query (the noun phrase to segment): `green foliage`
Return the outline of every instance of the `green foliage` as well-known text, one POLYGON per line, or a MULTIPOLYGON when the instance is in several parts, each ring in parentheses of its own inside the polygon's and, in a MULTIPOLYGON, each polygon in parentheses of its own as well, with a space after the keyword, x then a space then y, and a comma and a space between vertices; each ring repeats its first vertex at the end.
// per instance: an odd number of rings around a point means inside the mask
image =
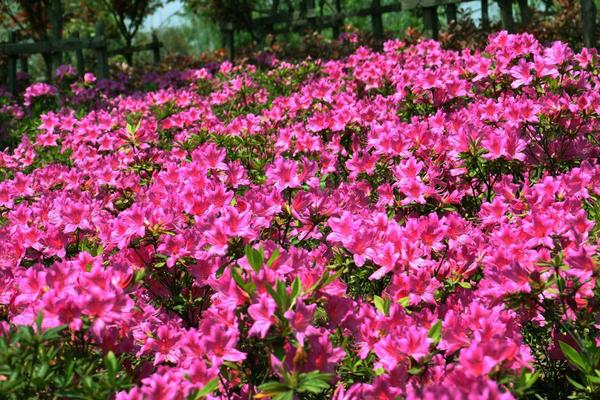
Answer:
POLYGON ((254 271, 258 273, 262 266, 264 262, 264 249, 261 247, 258 251, 250 246, 246 246, 245 250, 245 254, 248 262, 254 271))
POLYGON ((0 397, 7 400, 36 399, 89 399, 108 398, 116 392, 130 388, 132 384, 131 376, 122 368, 123 358, 111 352, 103 354, 87 347, 88 339, 72 338, 67 332, 66 326, 61 326, 40 332, 41 319, 38 319, 38 329, 28 326, 13 327, 7 335, 0 336, 0 397))
POLYGON ((202 389, 198 390, 199 389, 194 389, 190 395, 189 395, 187 400, 197 400, 201 399, 206 398, 206 396, 214 392, 218 388, 219 380, 218 378, 215 378, 205 385, 202 389))
POLYGON ((442 322, 443 321, 439 320, 434 324, 432 325, 428 333, 428 337, 432 340, 433 344, 437 345, 440 341, 442 336, 442 322))
POLYGON ((600 395, 600 371, 597 367, 600 361, 600 349, 595 345, 595 341, 582 339, 580 337, 581 349, 579 351, 569 344, 562 341, 559 342, 560 348, 567 361, 578 371, 577 377, 566 376, 567 379, 577 391, 570 397, 583 399, 596 398, 600 395))
POLYGON ((588 216, 588 219, 594 222, 594 225, 591 231, 590 236, 591 242, 597 241, 600 237, 600 196, 596 195, 591 195, 590 198, 586 199, 583 204, 588 216))
POLYGON ((305 373, 292 373, 284 372, 283 382, 271 381, 263 384, 258 387, 261 392, 255 398, 261 398, 270 397, 274 400, 291 400, 296 396, 300 396, 308 394, 320 394, 330 387, 330 380, 333 374, 323 373, 316 371, 305 373))

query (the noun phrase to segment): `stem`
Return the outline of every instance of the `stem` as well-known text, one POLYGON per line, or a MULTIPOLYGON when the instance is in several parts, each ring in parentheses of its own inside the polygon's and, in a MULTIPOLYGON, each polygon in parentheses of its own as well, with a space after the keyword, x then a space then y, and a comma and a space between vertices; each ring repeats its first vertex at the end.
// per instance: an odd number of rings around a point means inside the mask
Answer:
MULTIPOLYGON (((291 222, 292 218, 291 210, 285 226, 284 233, 282 237, 280 237, 280 243, 284 248, 288 249, 289 247, 286 242, 287 242, 287 237, 291 222)), ((292 190, 290 189, 289 193, 288 202, 288 209, 292 210, 291 209, 292 194, 292 190)))
POLYGON ((221 373, 219 372, 218 376, 221 384, 222 385, 228 400, 231 400, 231 397, 229 391, 226 387, 224 380, 221 373))
POLYGON ((314 229, 318 224, 319 223, 314 223, 310 229, 308 230, 304 236, 300 241, 301 244, 310 234, 311 234, 314 229))

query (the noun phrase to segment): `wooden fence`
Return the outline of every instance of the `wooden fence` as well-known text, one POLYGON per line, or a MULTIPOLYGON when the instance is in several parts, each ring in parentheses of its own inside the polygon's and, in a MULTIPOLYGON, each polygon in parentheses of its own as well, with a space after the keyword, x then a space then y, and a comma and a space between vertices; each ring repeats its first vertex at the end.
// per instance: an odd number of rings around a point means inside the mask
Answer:
MULTIPOLYGON (((375 38, 384 38, 383 14, 422 9, 424 33, 429 38, 437 39, 440 26, 438 15, 438 7, 444 7, 447 21, 449 22, 457 19, 458 4, 474 0, 404 0, 383 5, 380 0, 372 0, 369 7, 356 10, 343 10, 342 0, 335 0, 333 6, 328 7, 334 11, 327 15, 323 15, 323 1, 321 5, 321 15, 317 15, 315 4, 315 0, 303 0, 303 9, 290 13, 279 13, 277 9, 279 0, 275 0, 271 15, 253 18, 252 23, 253 29, 262 39, 268 34, 276 34, 307 29, 313 30, 332 29, 334 37, 338 36, 346 19, 356 17, 366 17, 371 19, 372 32, 375 38)), ((226 24, 221 27, 223 43, 231 60, 235 57, 235 28, 230 24, 226 24)), ((482 0, 482 23, 489 26, 488 0, 482 0)), ((507 19, 506 26, 512 31, 512 10, 510 14, 506 14, 507 19)), ((501 1, 513 1, 511 0, 497 0, 501 1)))
MULTIPOLYGON (((35 54, 50 54, 53 60, 51 71, 60 64, 64 52, 75 52, 75 63, 78 73, 82 75, 85 70, 83 50, 91 50, 95 52, 97 78, 104 79, 109 78, 108 58, 117 55, 125 55, 143 51, 152 51, 154 63, 159 63, 162 44, 154 33, 150 43, 146 44, 109 50, 103 23, 99 23, 96 27, 95 36, 80 38, 78 33, 74 33, 70 38, 65 39, 31 42, 17 42, 17 32, 9 32, 9 43, 0 43, 0 55, 8 55, 7 86, 12 93, 16 93, 17 85, 17 64, 19 60, 23 71, 28 72, 28 56, 35 54)), ((48 79, 52 78, 51 74, 48 79)))
POLYGON ((271 33, 279 33, 306 28, 316 29, 335 28, 339 29, 344 23, 344 19, 355 17, 370 17, 374 37, 383 37, 384 33, 382 18, 384 14, 418 9, 422 9, 425 34, 436 39, 439 31, 439 23, 437 9, 441 6, 445 7, 446 14, 448 21, 457 19, 457 4, 464 2, 466 0, 410 0, 382 5, 380 0, 372 0, 370 7, 357 10, 342 11, 340 2, 336 2, 336 12, 330 15, 316 16, 314 8, 307 9, 304 13, 298 12, 291 14, 278 14, 271 16, 257 18, 253 20, 253 25, 259 27, 269 27, 271 33))
MULTIPOLYGON (((268 34, 275 34, 306 29, 317 30, 332 28, 334 37, 337 37, 347 18, 360 17, 370 17, 373 35, 377 38, 384 38, 383 14, 421 9, 425 36, 437 40, 440 26, 438 15, 438 9, 443 6, 448 23, 457 19, 458 4, 472 2, 478 0, 404 0, 383 5, 380 0, 372 0, 369 7, 356 10, 342 10, 342 0, 334 0, 335 4, 328 6, 333 12, 323 16, 323 1, 321 5, 320 16, 316 13, 315 0, 303 0, 303 9, 290 13, 279 13, 277 9, 280 0, 274 0, 271 15, 259 17, 252 20, 252 28, 262 39, 268 34)), ((596 11, 594 0, 580 0, 582 7, 582 34, 583 42, 586 47, 596 47, 595 33, 596 27, 596 11)), ((513 0, 495 0, 498 4, 503 28, 510 32, 514 32, 515 26, 513 8, 513 0)), ((230 60, 235 57, 235 28, 230 24, 224 24, 222 28, 223 45, 227 49, 230 60)), ((527 0, 517 0, 516 3, 522 23, 528 23, 532 15, 532 11, 527 0)), ((481 21, 483 29, 489 29, 490 24, 489 13, 489 0, 479 0, 481 5, 481 21)))
MULTIPOLYGON (((438 8, 443 6, 448 23, 457 19, 457 4, 475 1, 481 1, 481 21, 484 29, 489 28, 488 0, 403 0, 383 5, 380 0, 372 0, 369 7, 356 10, 343 10, 342 0, 321 0, 320 16, 313 0, 301 0, 302 5, 301 9, 292 13, 280 13, 278 9, 280 0, 274 0, 270 15, 253 18, 252 23, 253 29, 263 41, 266 35, 294 31, 332 29, 334 37, 338 36, 346 19, 357 17, 370 18, 374 37, 384 38, 383 14, 420 9, 423 19, 424 35, 437 40, 440 26, 438 15, 438 8), (323 16, 325 1, 332 13, 323 16)), ((0 43, 0 55, 8 55, 7 81, 9 90, 16 92, 17 63, 20 59, 21 70, 27 71, 28 57, 33 54, 42 54, 51 59, 48 76, 51 80, 53 71, 62 61, 63 52, 74 52, 77 69, 81 74, 84 70, 83 50, 93 50, 96 54, 97 77, 108 78, 108 57, 119 54, 128 55, 141 51, 152 51, 155 63, 160 61, 160 49, 162 45, 153 33, 151 43, 110 50, 109 51, 103 23, 97 24, 94 37, 80 38, 77 33, 66 39, 62 39, 62 9, 60 0, 53 0, 50 15, 52 22, 52 28, 49 40, 38 42, 19 42, 16 32, 10 32, 8 43, 0 43)), ((582 32, 583 42, 586 47, 596 47, 596 8, 594 0, 581 0, 582 32)), ((513 0, 494 0, 498 3, 503 27, 510 32, 514 32, 513 0)), ((236 28, 230 23, 221 26, 223 45, 227 50, 229 59, 235 60, 235 36, 236 28)), ((531 10, 527 0, 517 0, 521 22, 526 23, 531 19, 531 10)))

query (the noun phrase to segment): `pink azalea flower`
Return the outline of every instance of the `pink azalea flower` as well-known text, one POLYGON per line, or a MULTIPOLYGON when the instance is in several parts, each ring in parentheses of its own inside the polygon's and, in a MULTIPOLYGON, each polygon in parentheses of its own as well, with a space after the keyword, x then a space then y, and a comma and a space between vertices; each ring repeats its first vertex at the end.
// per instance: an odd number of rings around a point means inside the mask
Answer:
POLYGON ((269 329, 276 321, 274 314, 276 307, 275 301, 268 294, 261 294, 258 299, 258 303, 252 304, 248 309, 248 314, 255 320, 249 331, 249 335, 258 335, 261 339, 265 337, 269 329))
POLYGON ((524 58, 521 58, 516 66, 512 67, 510 70, 510 74, 514 79, 511 84, 511 87, 516 89, 524 85, 528 85, 534 80, 534 75, 531 73, 532 67, 531 63, 527 62, 524 58))

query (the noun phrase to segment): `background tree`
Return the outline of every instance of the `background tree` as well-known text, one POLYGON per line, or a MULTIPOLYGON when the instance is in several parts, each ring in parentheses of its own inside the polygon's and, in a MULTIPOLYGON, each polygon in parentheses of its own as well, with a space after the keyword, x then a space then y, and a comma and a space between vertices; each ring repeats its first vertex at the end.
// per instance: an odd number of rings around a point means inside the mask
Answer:
POLYGON ((257 9, 261 0, 184 0, 185 6, 188 12, 206 16, 212 20, 218 25, 222 25, 228 23, 232 23, 237 30, 249 31, 252 35, 254 31, 252 21, 253 12, 257 9))
MULTIPOLYGON (((143 24, 146 18, 153 13, 159 8, 172 0, 98 0, 104 11, 112 17, 118 31, 126 47, 132 47, 133 40, 143 24)), ((132 52, 126 55, 127 64, 132 64, 132 52)))
POLYGON ((6 29, 16 29, 20 30, 22 35, 30 35, 37 40, 47 40, 49 25, 48 12, 51 0, 0 0, 0 24, 6 29))
MULTIPOLYGON (((62 11, 62 23, 65 30, 75 31, 92 32, 97 21, 104 20, 107 26, 107 34, 109 38, 120 38, 125 46, 130 47, 147 17, 153 13, 160 7, 173 0, 59 0, 62 11)), ((36 41, 46 41, 52 36, 52 30, 58 28, 52 26, 50 15, 54 0, 0 0, 0 26, 5 30, 18 30, 20 38, 30 38, 36 41)), ((43 54, 44 60, 49 73, 52 68, 52 54, 43 54)), ((127 63, 131 64, 132 54, 126 54, 127 63)), ((63 27, 58 27, 62 34, 63 27)))
MULTIPOLYGON (((0 0, 0 24, 7 30, 17 30, 21 38, 31 38, 36 41, 44 41, 49 39, 53 28, 58 35, 62 35, 62 25, 53 27, 51 23, 50 14, 53 0, 0 0)), ((52 54, 47 53, 42 54, 46 69, 46 74, 48 78, 52 78, 52 69, 53 63, 52 54)))

